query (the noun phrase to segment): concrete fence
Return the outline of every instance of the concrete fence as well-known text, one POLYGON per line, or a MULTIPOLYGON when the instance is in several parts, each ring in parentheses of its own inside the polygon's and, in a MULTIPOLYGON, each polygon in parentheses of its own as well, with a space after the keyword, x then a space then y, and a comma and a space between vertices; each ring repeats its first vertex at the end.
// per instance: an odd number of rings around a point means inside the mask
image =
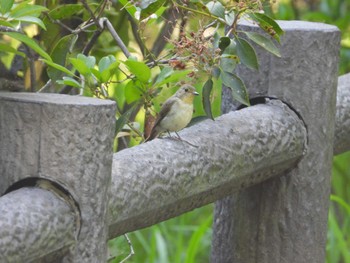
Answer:
MULTIPOLYGON (((223 114, 214 121, 208 120, 181 131, 181 137, 195 146, 179 141, 160 139, 112 154, 115 106, 113 102, 82 97, 50 94, 0 93, 0 245, 0 262, 107 262, 107 240, 128 232, 152 225, 209 203, 216 202, 214 218, 211 262, 270 262, 324 262, 332 155, 350 150, 350 74, 340 77, 337 85, 337 71, 340 34, 337 28, 325 24, 281 21, 280 25, 285 31, 281 46, 282 58, 277 58, 257 48, 260 64, 260 72, 253 72, 242 67, 238 69, 249 90, 251 98, 265 98, 265 103, 234 111, 239 106, 232 102, 229 90, 223 88, 223 114)), ((244 31, 258 31, 255 25, 243 24, 244 31)))

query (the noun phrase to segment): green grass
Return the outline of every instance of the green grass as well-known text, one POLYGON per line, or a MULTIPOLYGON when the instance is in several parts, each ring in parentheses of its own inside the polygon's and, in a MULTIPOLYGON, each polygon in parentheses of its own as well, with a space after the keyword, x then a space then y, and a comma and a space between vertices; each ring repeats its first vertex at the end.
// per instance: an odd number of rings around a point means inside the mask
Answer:
MULTIPOLYGON (((126 262, 131 263, 191 263, 200 262, 202 263, 209 262, 212 230, 211 231, 213 209, 213 205, 209 205, 201 208, 153 226, 148 228, 127 234, 132 244, 135 254, 126 262)), ((130 249, 126 240, 123 236, 109 241, 109 248, 111 256, 116 257, 108 263, 118 263, 130 254, 130 249)))
POLYGON ((334 157, 333 167, 332 184, 332 191, 328 225, 328 240, 326 249, 327 253, 326 260, 327 263, 350 263, 350 152, 334 157))

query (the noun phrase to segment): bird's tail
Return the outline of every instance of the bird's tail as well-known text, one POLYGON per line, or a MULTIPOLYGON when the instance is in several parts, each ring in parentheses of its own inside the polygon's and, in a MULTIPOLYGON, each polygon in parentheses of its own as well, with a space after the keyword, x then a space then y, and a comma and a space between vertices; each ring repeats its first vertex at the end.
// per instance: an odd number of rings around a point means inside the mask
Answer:
POLYGON ((145 142, 150 141, 154 139, 158 136, 159 133, 157 128, 155 127, 153 127, 151 131, 149 136, 145 139, 145 142))

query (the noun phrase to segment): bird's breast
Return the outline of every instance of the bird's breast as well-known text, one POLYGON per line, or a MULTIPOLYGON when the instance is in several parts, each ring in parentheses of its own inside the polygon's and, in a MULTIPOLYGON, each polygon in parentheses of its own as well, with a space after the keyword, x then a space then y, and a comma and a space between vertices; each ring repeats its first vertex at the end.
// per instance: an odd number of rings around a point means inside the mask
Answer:
POLYGON ((179 99, 172 105, 171 109, 168 113, 163 119, 160 124, 162 129, 172 132, 174 131, 178 131, 186 127, 191 120, 193 112, 193 105, 194 104, 185 102, 179 99))

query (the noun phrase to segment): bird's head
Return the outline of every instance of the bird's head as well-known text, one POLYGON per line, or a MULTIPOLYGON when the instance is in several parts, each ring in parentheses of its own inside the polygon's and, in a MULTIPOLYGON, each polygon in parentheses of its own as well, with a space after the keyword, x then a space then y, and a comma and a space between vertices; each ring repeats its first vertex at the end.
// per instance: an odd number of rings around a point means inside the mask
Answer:
POLYGON ((194 87, 188 84, 184 84, 186 85, 181 86, 179 90, 176 92, 175 96, 179 98, 185 102, 188 103, 193 103, 194 96, 195 96, 199 95, 198 91, 197 93, 194 87))

